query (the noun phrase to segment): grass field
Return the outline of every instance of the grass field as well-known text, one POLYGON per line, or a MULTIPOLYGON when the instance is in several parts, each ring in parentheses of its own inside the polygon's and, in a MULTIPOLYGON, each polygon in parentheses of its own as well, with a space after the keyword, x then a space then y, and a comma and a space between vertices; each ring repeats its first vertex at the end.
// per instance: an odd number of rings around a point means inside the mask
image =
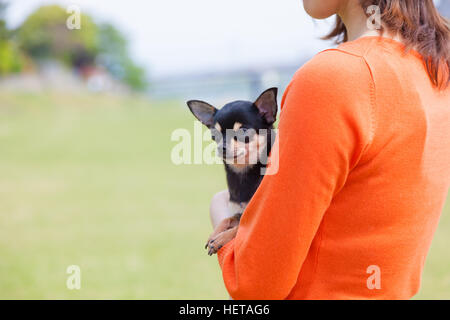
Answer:
MULTIPOLYGON (((0 299, 98 298, 139 299, 227 299, 216 259, 207 256, 202 247, 210 231, 207 205, 212 195, 225 187, 222 167, 202 165, 176 166, 170 160, 170 153, 174 143, 169 138, 175 128, 186 128, 193 132, 192 116, 183 108, 181 102, 151 102, 138 97, 121 97, 94 95, 28 94, 0 93, 0 299), (81 268, 81 290, 67 290, 66 285, 66 267, 78 264, 81 268)), ((430 299, 450 299, 450 209, 447 204, 427 262, 421 291, 417 298, 430 299)))

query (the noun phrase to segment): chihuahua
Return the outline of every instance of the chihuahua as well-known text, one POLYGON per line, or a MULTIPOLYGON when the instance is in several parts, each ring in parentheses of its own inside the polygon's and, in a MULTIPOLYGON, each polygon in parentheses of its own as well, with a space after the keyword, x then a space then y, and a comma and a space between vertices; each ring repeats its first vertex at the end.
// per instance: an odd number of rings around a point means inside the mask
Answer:
POLYGON ((204 101, 192 100, 187 102, 189 109, 200 122, 211 130, 212 139, 217 143, 217 155, 221 157, 225 167, 229 196, 229 208, 233 216, 222 221, 215 229, 209 238, 205 247, 210 255, 214 254, 222 247, 236 236, 240 219, 245 208, 257 189, 262 180, 275 136, 273 125, 276 120, 278 107, 277 102, 278 88, 272 88, 263 92, 254 102, 246 101, 235 101, 227 104, 219 110, 204 101))

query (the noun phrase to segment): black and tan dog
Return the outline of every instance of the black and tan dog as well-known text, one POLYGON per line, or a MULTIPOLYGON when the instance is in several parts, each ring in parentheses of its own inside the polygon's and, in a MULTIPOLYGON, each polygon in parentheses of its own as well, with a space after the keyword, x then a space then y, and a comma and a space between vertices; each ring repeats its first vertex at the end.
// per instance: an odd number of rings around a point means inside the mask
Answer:
POLYGON ((230 218, 224 220, 218 225, 208 240, 206 246, 209 255, 216 253, 220 248, 235 237, 242 213, 258 187, 263 177, 264 170, 267 164, 267 158, 273 144, 274 136, 273 125, 276 119, 277 111, 277 88, 272 88, 263 92, 255 102, 245 101, 237 101, 229 103, 219 110, 204 101, 193 100, 186 102, 191 111, 197 119, 211 130, 212 137, 217 144, 217 154, 221 156, 224 162, 230 199, 229 204, 230 210, 234 215, 230 218))

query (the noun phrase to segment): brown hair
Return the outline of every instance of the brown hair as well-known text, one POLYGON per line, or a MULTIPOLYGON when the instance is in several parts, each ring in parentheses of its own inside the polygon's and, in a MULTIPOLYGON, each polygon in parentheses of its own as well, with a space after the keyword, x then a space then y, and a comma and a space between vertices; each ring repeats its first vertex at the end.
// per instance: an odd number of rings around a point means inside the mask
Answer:
MULTIPOLYGON (((360 4, 367 13, 368 6, 375 5, 379 6, 383 24, 388 31, 394 34, 401 36, 407 48, 412 48, 421 54, 431 80, 435 86, 442 89, 447 87, 450 82, 450 32, 449 21, 439 14, 432 0, 359 0, 360 4)), ((337 16, 336 24, 334 28, 324 39, 336 39, 337 44, 348 41, 348 35, 347 30, 341 18, 337 16)))

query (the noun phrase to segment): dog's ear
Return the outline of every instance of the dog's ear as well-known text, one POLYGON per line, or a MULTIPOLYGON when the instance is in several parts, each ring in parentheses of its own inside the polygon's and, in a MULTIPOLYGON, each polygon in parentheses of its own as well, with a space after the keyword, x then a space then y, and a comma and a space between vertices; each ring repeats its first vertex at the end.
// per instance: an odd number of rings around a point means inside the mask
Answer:
POLYGON ((260 114, 269 124, 273 124, 275 122, 278 109, 277 102, 277 98, 278 88, 270 88, 262 93, 254 103, 258 110, 260 114))
POLYGON ((203 124, 209 128, 210 128, 214 125, 213 120, 214 116, 217 111, 217 109, 209 104, 205 102, 196 100, 192 100, 187 102, 187 104, 189 108, 195 117, 203 124))

